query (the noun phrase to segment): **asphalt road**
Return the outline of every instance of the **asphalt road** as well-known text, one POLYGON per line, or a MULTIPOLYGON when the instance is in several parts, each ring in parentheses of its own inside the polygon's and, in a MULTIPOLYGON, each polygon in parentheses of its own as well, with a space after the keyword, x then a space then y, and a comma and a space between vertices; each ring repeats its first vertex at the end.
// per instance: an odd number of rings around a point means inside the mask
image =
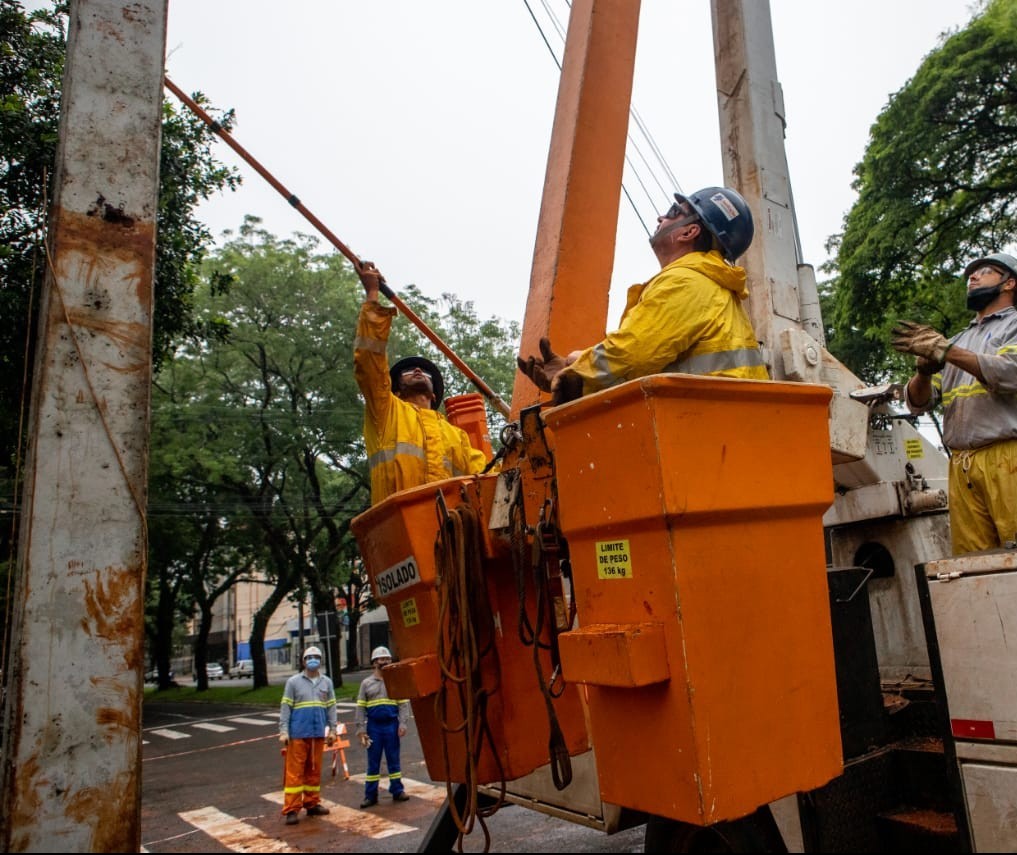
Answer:
MULTIPOLYGON (((366 753, 355 744, 344 751, 350 779, 346 780, 341 762, 333 778, 328 753, 322 784, 323 803, 332 808, 328 817, 302 817, 297 826, 285 826, 281 812, 283 763, 278 740, 278 710, 244 705, 145 703, 143 729, 142 852, 418 852, 446 795, 444 783, 430 782, 413 725, 402 744, 402 768, 410 801, 397 804, 387 797, 384 776, 379 806, 360 811, 366 753)), ((491 852, 643 852, 644 829, 640 827, 610 835, 523 807, 507 805, 487 820, 491 852)), ((463 841, 464 852, 485 852, 484 834, 479 825, 463 841)), ((352 734, 354 704, 340 701, 339 718, 352 734)))

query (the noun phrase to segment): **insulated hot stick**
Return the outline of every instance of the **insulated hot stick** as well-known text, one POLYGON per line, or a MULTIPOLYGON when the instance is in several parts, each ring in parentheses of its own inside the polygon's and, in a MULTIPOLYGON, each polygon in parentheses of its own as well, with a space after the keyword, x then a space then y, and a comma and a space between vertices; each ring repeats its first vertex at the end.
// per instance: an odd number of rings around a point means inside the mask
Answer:
MULTIPOLYGON (((362 261, 282 184, 250 154, 215 120, 168 78, 164 77, 165 86, 186 106, 250 165, 299 212, 338 250, 359 270, 362 261)), ((387 284, 381 283, 380 290, 470 381, 488 400, 497 411, 507 419, 511 416, 509 407, 425 322, 396 295, 387 284)))

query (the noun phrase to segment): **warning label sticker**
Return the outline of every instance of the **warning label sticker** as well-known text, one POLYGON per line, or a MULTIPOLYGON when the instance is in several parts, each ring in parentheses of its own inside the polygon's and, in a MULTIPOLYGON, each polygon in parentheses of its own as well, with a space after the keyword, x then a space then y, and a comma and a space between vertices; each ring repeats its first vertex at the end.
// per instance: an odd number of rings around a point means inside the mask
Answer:
POLYGON ((908 459, 924 458, 924 453, 922 443, 920 439, 914 438, 912 439, 904 439, 904 450, 908 459))
POLYGON ((625 579, 632 578, 633 572, 628 538, 623 540, 601 541, 595 542, 595 547, 597 566, 597 574, 600 579, 625 579))
POLYGON ((416 602, 414 598, 410 598, 401 602, 400 607, 403 623, 407 627, 413 626, 419 624, 420 618, 416 602))

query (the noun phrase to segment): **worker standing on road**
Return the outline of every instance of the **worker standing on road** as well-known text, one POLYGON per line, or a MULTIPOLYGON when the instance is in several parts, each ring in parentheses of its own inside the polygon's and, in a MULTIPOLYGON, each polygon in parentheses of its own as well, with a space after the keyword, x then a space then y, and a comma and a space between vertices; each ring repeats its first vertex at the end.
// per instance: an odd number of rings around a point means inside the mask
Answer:
POLYGON ((358 320, 354 350, 354 368, 356 380, 365 400, 364 434, 371 475, 371 502, 376 504, 395 492, 435 481, 482 472, 487 464, 484 453, 472 447, 467 433, 449 422, 437 411, 444 399, 444 382, 438 368, 423 356, 404 357, 389 369, 387 357, 387 344, 395 308, 381 306, 378 300, 384 278, 370 261, 362 261, 357 271, 365 290, 365 299, 358 320))
POLYGON ((334 742, 337 723, 336 701, 333 683, 327 675, 320 673, 321 655, 319 648, 312 646, 305 651, 303 657, 303 670, 289 678, 285 684, 280 710, 280 741, 285 749, 284 805, 282 811, 287 825, 297 824, 300 809, 305 808, 308 816, 329 814, 329 809, 320 803, 323 752, 326 742, 330 745, 334 742))
POLYGON ((675 203, 658 220, 658 227, 649 241, 662 270, 646 283, 630 286, 619 328, 596 345, 563 357, 553 352, 549 339, 540 340, 540 357, 518 358, 518 367, 543 391, 552 393, 552 403, 561 404, 638 377, 667 372, 754 379, 769 379, 750 320, 742 304, 748 295, 745 270, 733 263, 750 245, 754 232, 752 215, 744 199, 730 188, 709 187, 687 196, 675 194, 675 203))
POLYGON ((367 770, 365 778, 365 796, 360 808, 377 805, 380 777, 381 759, 384 752, 389 780, 389 791, 394 801, 405 801, 410 798, 405 792, 402 780, 400 760, 400 739, 407 733, 408 701, 390 699, 382 675, 382 669, 392 661, 391 654, 387 647, 379 646, 371 654, 373 673, 363 680, 359 690, 355 718, 356 732, 361 743, 367 750, 367 770))
POLYGON ((908 321, 899 322, 894 329, 893 348, 917 356, 916 372, 906 385, 905 402, 913 414, 927 413, 940 403, 944 407, 943 439, 952 456, 947 486, 953 555, 1000 547, 1008 541, 1017 540, 1017 311, 1014 294, 1017 287, 1017 258, 1006 253, 994 253, 971 261, 966 267, 967 308, 977 313, 965 329, 948 339, 932 327, 908 321))

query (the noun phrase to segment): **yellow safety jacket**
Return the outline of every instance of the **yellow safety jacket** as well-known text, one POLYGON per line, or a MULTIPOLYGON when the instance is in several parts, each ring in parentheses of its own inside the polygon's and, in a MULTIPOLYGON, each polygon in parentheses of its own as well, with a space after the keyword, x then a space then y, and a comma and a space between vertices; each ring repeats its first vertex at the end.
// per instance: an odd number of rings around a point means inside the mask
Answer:
POLYGON ((689 253, 666 266, 647 283, 630 286, 619 328, 601 342, 587 349, 566 370, 582 378, 584 396, 634 378, 668 372, 756 379, 769 379, 750 320, 741 303, 748 295, 744 268, 727 264, 718 251, 689 253))
POLYGON ((396 312, 394 307, 383 307, 376 302, 364 302, 359 316, 354 349, 354 370, 356 380, 365 400, 364 434, 371 476, 371 502, 376 504, 395 492, 435 481, 482 472, 487 463, 485 455, 472 447, 465 431, 451 424, 436 410, 422 408, 401 399, 392 392, 386 349, 392 319, 396 312))

